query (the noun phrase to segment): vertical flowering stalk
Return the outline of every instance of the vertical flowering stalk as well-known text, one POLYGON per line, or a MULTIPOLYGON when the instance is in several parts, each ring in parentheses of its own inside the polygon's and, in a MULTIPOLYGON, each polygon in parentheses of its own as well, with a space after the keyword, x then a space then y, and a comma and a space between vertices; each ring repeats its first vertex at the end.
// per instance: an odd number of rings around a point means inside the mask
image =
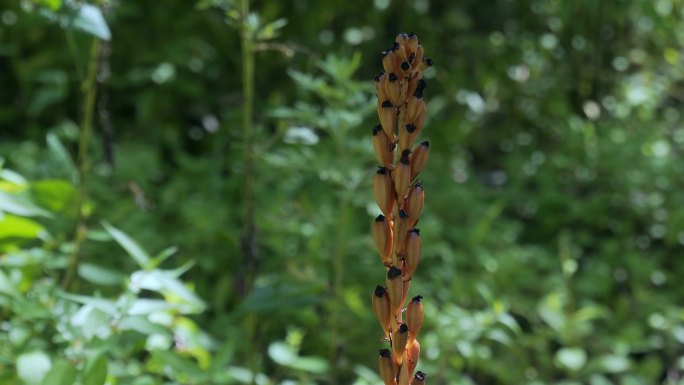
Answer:
POLYGON ((425 141, 414 146, 415 140, 423 128, 426 110, 423 95, 427 83, 423 79, 423 70, 432 65, 432 61, 424 56, 423 48, 415 34, 400 33, 390 49, 383 51, 383 70, 375 77, 378 115, 381 123, 372 129, 372 142, 376 158, 380 165, 373 179, 374 196, 382 213, 375 218, 372 225, 372 234, 382 263, 386 270, 385 286, 377 286, 372 295, 372 309, 379 322, 390 348, 379 350, 379 373, 385 385, 425 384, 425 374, 419 371, 414 374, 420 352, 418 337, 423 321, 422 296, 415 296, 404 309, 413 275, 421 258, 422 246, 419 229, 415 227, 418 223, 424 202, 424 189, 417 177, 427 163, 429 154, 429 142, 425 141))

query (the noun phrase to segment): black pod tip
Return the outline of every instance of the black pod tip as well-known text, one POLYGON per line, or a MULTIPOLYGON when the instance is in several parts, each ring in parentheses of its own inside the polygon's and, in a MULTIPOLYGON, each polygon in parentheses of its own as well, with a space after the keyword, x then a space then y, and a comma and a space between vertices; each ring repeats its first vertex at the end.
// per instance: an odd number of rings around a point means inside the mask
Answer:
POLYGON ((374 79, 376 82, 379 81, 382 76, 386 74, 382 71, 378 72, 374 77, 374 79))
POLYGON ((431 147, 430 146, 430 142, 428 141, 422 141, 424 142, 419 143, 423 146, 427 148, 431 147))
POLYGON ((417 127, 413 124, 406 124, 405 127, 408 132, 411 133, 415 132, 416 128, 417 127))
POLYGON ((374 295, 381 298, 382 297, 386 294, 386 288, 382 286, 379 285, 375 287, 374 295))
POLYGON ((424 60, 423 60, 426 64, 428 66, 433 66, 434 64, 433 60, 430 58, 424 58, 424 60))
POLYGON ((406 71, 410 69, 410 63, 407 61, 403 61, 400 66, 403 71, 406 71))
POLYGON ((409 231, 411 233, 415 233, 416 235, 420 235, 420 229, 418 228, 414 228, 409 231))
POLYGON ((420 380, 418 381, 423 381, 425 380, 426 374, 423 372, 422 371, 418 371, 415 375, 415 379, 420 380))
POLYGON ((409 37, 408 36, 408 34, 404 32, 400 32, 398 35, 402 37, 403 38, 409 37))
POLYGON ((384 222, 385 220, 385 216, 381 214, 379 215, 375 218, 375 222, 384 222))
POLYGON ((424 90, 427 86, 427 82, 423 79, 420 79, 418 82, 416 89, 414 93, 414 97, 419 98, 423 98, 423 94, 424 90))
POLYGON ((395 41, 392 46, 391 50, 394 51, 400 48, 400 44, 399 43, 395 41))
MULTIPOLYGON (((392 357, 391 353, 389 349, 383 349, 379 350, 379 355, 384 358, 390 358, 392 357)), ((420 373, 422 372, 417 372, 420 373)))
POLYGON ((403 210, 399 210, 399 214, 400 218, 405 219, 409 217, 408 213, 405 210, 401 209, 403 210))
POLYGON ((405 165, 409 165, 410 164, 409 160, 410 150, 408 149, 406 149, 402 152, 400 162, 405 165))
POLYGON ((388 76, 388 80, 391 82, 397 81, 398 80, 398 76, 394 73, 390 73, 388 76))
POLYGON ((377 135, 381 130, 382 132, 382 127, 381 125, 377 125, 372 128, 372 132, 373 136, 377 135))
POLYGON ((422 182, 423 181, 418 181, 414 186, 414 188, 419 188, 417 189, 423 190, 424 188, 422 182))
POLYGON ((390 102, 392 101, 386 100, 388 101, 384 101, 381 105, 382 108, 389 108, 394 107, 392 103, 390 102))
POLYGON ((390 52, 392 51, 388 50, 383 50, 382 52, 381 50, 381 55, 383 58, 390 52))
POLYGON ((414 32, 410 32, 408 37, 412 38, 413 37, 417 37, 417 36, 414 32))
POLYGON ((409 330, 408 325, 407 327, 406 323, 402 323, 398 329, 400 333, 407 333, 409 330))
MULTIPOLYGON (((422 301, 423 297, 419 295, 412 298, 412 302, 415 302, 420 303, 422 301)), ((376 296, 377 294, 377 287, 376 289, 376 296)), ((381 286, 377 286, 380 287, 381 289, 381 286)))
POLYGON ((387 277, 389 280, 394 279, 401 276, 402 272, 402 270, 401 269, 396 267, 397 266, 393 266, 388 270, 387 277))
POLYGON ((381 166, 379 166, 376 172, 377 174, 386 175, 387 173, 387 169, 385 167, 381 166))

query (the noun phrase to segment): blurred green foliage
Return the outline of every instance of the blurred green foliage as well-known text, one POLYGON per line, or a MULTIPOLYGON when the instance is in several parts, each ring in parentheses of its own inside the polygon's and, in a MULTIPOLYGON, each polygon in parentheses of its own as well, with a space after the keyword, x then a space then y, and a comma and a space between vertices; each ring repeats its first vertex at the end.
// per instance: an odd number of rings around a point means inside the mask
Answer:
POLYGON ((19 384, 379 384, 375 366, 381 335, 370 311, 370 292, 384 277, 370 238, 369 222, 377 213, 369 182, 374 169, 369 133, 376 121, 371 76, 381 68, 379 53, 399 31, 415 31, 436 65, 426 72, 428 119, 423 135, 432 142, 430 162, 423 176, 427 204, 420 224, 425 253, 411 292, 425 296, 426 319, 421 338, 422 356, 418 368, 428 373, 429 384, 684 384, 684 294, 677 283, 684 270, 679 260, 684 240, 684 163, 679 148, 684 142, 684 3, 680 0, 628 1, 495 0, 458 2, 414 0, 252 2, 223 0, 144 2, 127 1, 3 0, 0 11, 0 384, 19 384), (243 55, 254 55, 253 140, 248 143, 241 125, 245 107, 243 55), (81 156, 88 91, 97 92, 86 163, 81 156), (87 82, 94 40, 99 48, 93 82, 87 82), (255 229, 247 227, 246 201, 255 203, 255 229), (244 196, 246 180, 254 182, 254 194, 244 196), (254 156, 255 168, 246 167, 247 156, 254 156))

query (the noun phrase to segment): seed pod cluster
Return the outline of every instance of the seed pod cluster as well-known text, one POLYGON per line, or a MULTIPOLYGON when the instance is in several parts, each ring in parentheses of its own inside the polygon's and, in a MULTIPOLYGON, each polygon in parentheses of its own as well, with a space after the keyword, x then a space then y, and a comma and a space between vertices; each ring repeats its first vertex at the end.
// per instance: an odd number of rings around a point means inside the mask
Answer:
POLYGON ((372 130, 372 145, 379 167, 373 178, 373 193, 381 213, 372 223, 372 233, 380 259, 386 270, 384 286, 377 286, 372 295, 372 309, 381 326, 388 348, 380 350, 379 365, 380 374, 385 384, 404 385, 425 383, 425 374, 419 371, 414 373, 420 354, 420 344, 417 338, 423 322, 423 305, 421 296, 415 296, 404 309, 412 278, 422 257, 422 243, 417 225, 423 210, 425 194, 423 185, 417 178, 428 162, 430 145, 428 141, 414 143, 423 129, 426 112, 424 94, 427 84, 423 77, 423 71, 434 63, 425 57, 423 48, 415 34, 400 33, 390 48, 382 52, 382 71, 375 76, 375 81, 379 122, 372 130))

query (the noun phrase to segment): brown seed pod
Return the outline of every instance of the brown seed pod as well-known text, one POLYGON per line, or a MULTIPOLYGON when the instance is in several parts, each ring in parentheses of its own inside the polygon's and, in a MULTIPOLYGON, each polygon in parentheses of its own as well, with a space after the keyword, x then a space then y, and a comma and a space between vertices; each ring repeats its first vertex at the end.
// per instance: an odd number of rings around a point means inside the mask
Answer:
POLYGON ((409 280, 403 282, 402 293, 402 297, 401 301, 402 307, 405 302, 406 304, 406 299, 408 295, 410 288, 411 281, 409 280))
MULTIPOLYGON (((415 341, 410 342, 406 350, 406 359, 404 362, 405 365, 408 365, 408 374, 412 374, 416 367, 419 360, 420 352, 420 344, 418 340, 413 340, 415 341)), ((409 325, 409 332, 411 331, 409 325)))
POLYGON ((389 334, 392 314, 391 311, 390 302, 388 294, 386 288, 378 285, 375 290, 372 296, 372 307, 373 311, 377 318, 380 323, 382 329, 386 336, 390 335, 389 334))
POLYGON ((424 50, 422 46, 418 43, 416 45, 415 53, 414 62, 416 65, 421 63, 423 62, 424 54, 424 50))
POLYGON ((399 370, 398 381, 398 385, 409 385, 409 383, 411 379, 412 372, 410 370, 410 366, 408 362, 408 358, 407 355, 408 349, 404 351, 403 363, 399 370))
POLYGON ((417 371, 415 375, 413 380, 411 381, 410 385, 424 385, 425 383, 426 374, 420 371, 417 371))
POLYGON ((385 72, 379 72, 374 78, 375 82, 376 94, 378 101, 382 102, 388 99, 386 93, 385 88, 385 84, 387 80, 387 76, 385 72))
POLYGON ((392 313, 394 317, 398 317, 401 313, 401 310, 403 306, 402 298, 403 290, 403 282, 401 278, 402 270, 395 266, 391 266, 387 273, 386 282, 387 292, 389 296, 392 313))
POLYGON ((392 72, 388 74, 387 80, 385 84, 385 90, 388 98, 394 106, 400 106, 402 101, 401 100, 401 82, 399 77, 396 73, 392 72))
POLYGON ((410 230, 406 236, 406 241, 404 261, 406 267, 403 279, 405 281, 410 281, 419 263, 422 256, 422 241, 420 237, 420 229, 414 228, 410 230))
MULTIPOLYGON (((389 74, 389 73, 396 72, 399 68, 398 69, 399 63, 403 60, 399 56, 395 51, 394 46, 389 50, 383 51, 383 67, 385 72, 389 74)), ((397 45, 399 43, 394 43, 397 45)))
POLYGON ((379 373, 384 385, 397 385, 396 378, 396 368, 395 361, 392 357, 392 354, 389 349, 383 349, 379 351, 379 373))
POLYGON ((394 245, 393 249, 396 255, 400 253, 404 250, 405 243, 405 239, 409 229, 408 224, 408 213, 402 209, 398 211, 398 217, 395 221, 394 236, 394 245))
POLYGON ((397 198, 401 202, 406 196, 410 184, 411 178, 411 172, 410 157, 411 151, 408 149, 406 149, 401 152, 401 157, 393 173, 393 177, 395 185, 395 189, 397 194, 397 198))
MULTIPOLYGON (((424 120, 426 109, 425 102, 422 96, 420 97, 414 96, 418 94, 421 86, 421 82, 424 82, 424 80, 420 79, 416 89, 413 96, 408 98, 407 106, 406 121, 409 122, 415 122, 422 118, 424 120)), ((391 100, 391 95, 388 95, 390 98, 391 100)))
POLYGON ((377 171, 373 178, 373 188, 374 196, 379 208, 386 217, 391 217, 395 199, 394 196, 394 186, 389 171, 384 167, 378 167, 377 171))
POLYGON ((406 124, 399 128, 399 151, 402 151, 406 149, 411 149, 414 140, 417 133, 415 124, 406 124))
POLYGON ((405 203, 405 208, 408 213, 408 228, 414 228, 418 222, 424 206, 424 189, 421 182, 414 185, 409 191, 408 197, 405 203))
POLYGON ((411 78, 408 83, 407 91, 406 95, 413 95, 415 92, 417 88, 418 84, 423 78, 423 72, 421 71, 417 71, 419 72, 414 72, 414 74, 411 78))
POLYGON ((390 139, 394 138, 395 134, 395 130, 397 123, 397 109, 393 105, 391 101, 387 100, 382 102, 380 107, 378 110, 379 118, 384 132, 390 139))
POLYGON ((375 155, 380 165, 387 167, 387 166, 392 164, 393 160, 390 156, 390 143, 389 139, 383 130, 381 125, 375 125, 372 130, 372 142, 375 155))
POLYGON ((409 330, 408 326, 403 322, 393 334, 392 332, 392 346, 393 356, 397 365, 402 365, 404 352, 408 339, 409 334, 409 330))
MULTIPOLYGON (((417 36, 413 33, 408 36, 407 41, 408 50, 407 51, 414 54, 414 59, 419 45, 419 41, 417 36)), ((415 62, 419 64, 420 61, 415 62)))
POLYGON ((423 320, 423 309, 422 296, 419 295, 413 298, 409 303, 407 310, 407 318, 406 322, 409 327, 410 332, 409 339, 409 343, 413 343, 416 339, 421 329, 423 320))
POLYGON ((382 262, 385 266, 389 266, 391 263, 391 256, 393 241, 393 232, 390 225, 390 221, 383 215, 378 215, 375 219, 372 225, 372 235, 382 262))
POLYGON ((417 177, 427 164, 429 157, 429 149, 430 145, 429 141, 422 141, 416 148, 411 155, 410 161, 411 171, 411 175, 410 179, 413 180, 417 177))

